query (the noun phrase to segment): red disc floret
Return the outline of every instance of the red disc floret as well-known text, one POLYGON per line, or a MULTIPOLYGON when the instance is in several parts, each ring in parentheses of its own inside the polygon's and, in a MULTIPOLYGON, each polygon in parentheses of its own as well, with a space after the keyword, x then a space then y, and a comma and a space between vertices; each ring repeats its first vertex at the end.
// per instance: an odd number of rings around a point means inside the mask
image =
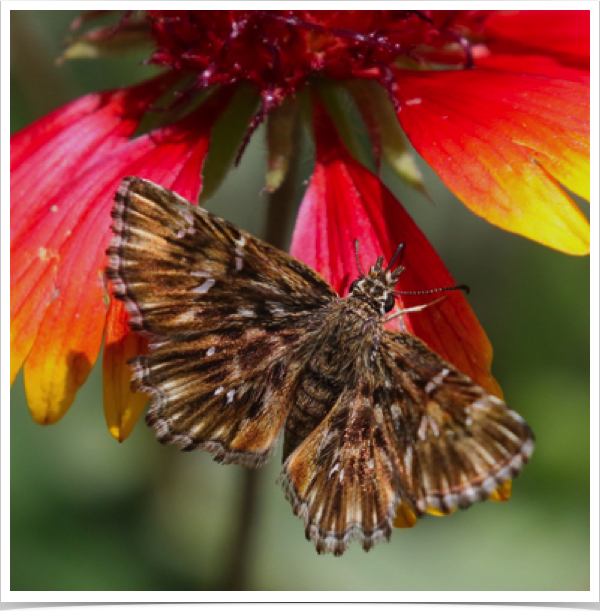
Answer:
POLYGON ((450 12, 436 11, 435 22, 427 11, 147 11, 157 48, 148 62, 182 71, 195 72, 198 76, 197 86, 206 86, 244 81, 255 83, 262 95, 276 105, 286 96, 293 93, 312 76, 323 76, 333 79, 367 78, 386 83, 390 65, 403 59, 422 64, 433 49, 438 55, 451 45, 455 48, 448 56, 452 62, 466 62, 456 51, 465 30, 465 13, 461 13, 460 25, 450 12))

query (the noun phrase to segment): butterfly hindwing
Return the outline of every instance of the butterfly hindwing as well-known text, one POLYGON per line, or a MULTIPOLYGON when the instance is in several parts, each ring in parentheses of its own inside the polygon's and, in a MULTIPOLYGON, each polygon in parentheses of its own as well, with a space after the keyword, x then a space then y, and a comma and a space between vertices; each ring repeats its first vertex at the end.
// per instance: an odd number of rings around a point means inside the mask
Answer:
POLYGON ((325 419, 287 459, 280 479, 296 514, 303 518, 307 537, 313 540, 319 552, 343 553, 352 539, 358 538, 366 551, 390 535, 393 518, 399 504, 420 516, 430 511, 448 513, 458 507, 465 508, 486 498, 503 483, 517 476, 533 451, 534 435, 522 418, 431 351, 423 342, 404 332, 385 331, 379 349, 371 351, 369 374, 354 376, 359 382, 346 387, 325 419))
MULTIPOLYGON (((297 370, 286 352, 286 344, 280 335, 272 336, 258 331, 251 340, 250 333, 222 332, 218 334, 207 334, 188 340, 181 339, 174 345, 169 341, 152 343, 152 355, 136 358, 133 362, 133 389, 152 394, 153 404, 146 417, 147 423, 156 429, 159 440, 164 443, 177 443, 185 450, 203 449, 213 453, 219 462, 259 466, 269 458, 288 414, 293 405, 293 393, 297 376, 297 370), (238 342, 243 338, 243 348, 238 342)), ((298 341, 298 336, 291 331, 285 335, 288 340, 298 341)))
POLYGON ((382 356, 386 363, 387 376, 393 392, 392 406, 399 471, 404 489, 412 504, 421 515, 430 510, 446 513, 458 507, 467 508, 475 502, 484 500, 506 481, 517 476, 533 452, 534 438, 532 431, 522 418, 499 399, 489 394, 433 352, 422 342, 413 336, 399 331, 387 331, 382 342, 382 356))
POLYGON ((335 405, 326 418, 286 460, 280 480, 296 514, 304 520, 306 536, 314 541, 318 552, 332 552, 336 555, 342 554, 353 539, 359 539, 367 552, 375 543, 390 538, 395 507, 400 498, 400 482, 397 475, 395 450, 390 423, 384 406, 375 400, 379 393, 367 383, 357 387, 345 388, 335 405))

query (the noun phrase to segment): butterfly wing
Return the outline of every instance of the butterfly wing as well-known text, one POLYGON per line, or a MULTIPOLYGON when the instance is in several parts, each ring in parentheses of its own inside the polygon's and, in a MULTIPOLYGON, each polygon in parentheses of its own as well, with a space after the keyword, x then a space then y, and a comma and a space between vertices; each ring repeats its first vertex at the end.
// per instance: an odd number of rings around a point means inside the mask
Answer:
POLYGON ((458 507, 467 508, 475 502, 484 500, 506 481, 517 476, 532 454, 534 446, 534 435, 525 421, 499 399, 490 395, 428 348, 425 344, 413 336, 399 331, 389 331, 384 334, 381 353, 385 363, 386 377, 390 380, 393 391, 390 408, 394 424, 398 467, 403 489, 411 505, 421 515, 430 510, 447 513, 458 507))
POLYGON ((288 324, 291 316, 300 315, 325 305, 337 296, 329 284, 319 275, 306 265, 200 207, 194 206, 174 193, 143 179, 128 177, 123 180, 115 198, 113 231, 115 235, 108 251, 109 261, 107 273, 114 286, 115 295, 124 301, 130 314, 132 329, 154 335, 177 336, 240 325, 276 329, 288 324))
POLYGON ((359 539, 366 552, 377 543, 390 537, 395 506, 401 499, 401 488, 396 466, 397 460, 391 422, 383 402, 385 394, 382 386, 372 387, 375 378, 370 377, 357 386, 349 386, 342 392, 333 408, 324 420, 286 460, 280 479, 295 514, 304 519, 306 537, 313 540, 319 553, 328 552, 341 556, 353 539, 359 539))
POLYGON ((377 355, 370 359, 371 367, 367 375, 359 376, 359 384, 347 386, 326 418, 287 459, 280 479, 295 513, 305 520, 306 537, 313 540, 319 552, 343 553, 352 539, 359 539, 365 550, 390 537, 394 513, 400 502, 420 516, 432 509, 446 513, 457 507, 465 508, 488 497, 498 486, 517 475, 533 452, 534 435, 521 417, 444 361, 417 338, 403 332, 385 332, 377 355))
POLYGON ((145 180, 130 177, 121 182, 113 212, 113 240, 110 247, 107 274, 113 285, 115 296, 124 301, 130 316, 130 327, 150 338, 151 355, 134 358, 132 388, 152 395, 153 403, 146 421, 156 429, 160 441, 179 444, 186 450, 200 448, 212 452, 217 460, 257 466, 266 460, 276 441, 289 410, 295 381, 302 362, 296 350, 310 340, 310 331, 320 308, 337 296, 331 287, 310 268, 201 208, 195 207, 175 194, 145 180))

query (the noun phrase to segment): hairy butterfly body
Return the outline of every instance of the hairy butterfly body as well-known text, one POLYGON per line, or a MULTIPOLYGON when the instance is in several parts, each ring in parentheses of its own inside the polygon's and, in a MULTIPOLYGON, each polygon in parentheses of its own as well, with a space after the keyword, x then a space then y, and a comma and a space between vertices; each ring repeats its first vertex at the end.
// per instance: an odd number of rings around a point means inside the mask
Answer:
POLYGON ((419 517, 432 510, 445 513, 481 501, 518 474, 533 452, 534 436, 524 420, 408 333, 384 329, 386 315, 394 305, 394 287, 403 268, 383 268, 382 257, 353 283, 349 295, 342 299, 321 276, 297 260, 151 182, 131 177, 124 179, 115 198, 113 232, 107 271, 116 295, 128 308, 131 329, 150 337, 150 354, 133 359, 132 389, 150 394, 153 402, 146 418, 161 442, 179 444, 183 450, 206 449, 219 462, 258 467, 269 458, 282 431, 284 436, 284 465, 280 480, 296 514, 304 519, 307 537, 313 540, 319 552, 343 553, 352 539, 358 538, 366 551, 379 541, 390 537, 395 510, 402 503, 419 517))

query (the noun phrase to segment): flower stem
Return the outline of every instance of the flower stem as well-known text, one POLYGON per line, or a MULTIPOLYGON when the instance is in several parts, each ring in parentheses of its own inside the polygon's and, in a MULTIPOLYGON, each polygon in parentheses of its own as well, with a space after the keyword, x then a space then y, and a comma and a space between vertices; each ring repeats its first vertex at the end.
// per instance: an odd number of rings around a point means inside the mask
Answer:
MULTIPOLYGON (((244 469, 242 474, 241 497, 238 506, 237 529, 230 550, 230 555, 223 582, 223 590, 244 590, 248 589, 252 552, 252 541, 257 522, 259 497, 258 491, 263 474, 262 470, 244 469)), ((279 188, 268 196, 268 201, 265 240, 278 248, 283 249, 287 246, 288 239, 285 228, 290 226, 291 217, 296 213, 295 188, 298 171, 299 151, 301 136, 300 126, 297 121, 293 133, 294 145, 287 174, 279 188)))

